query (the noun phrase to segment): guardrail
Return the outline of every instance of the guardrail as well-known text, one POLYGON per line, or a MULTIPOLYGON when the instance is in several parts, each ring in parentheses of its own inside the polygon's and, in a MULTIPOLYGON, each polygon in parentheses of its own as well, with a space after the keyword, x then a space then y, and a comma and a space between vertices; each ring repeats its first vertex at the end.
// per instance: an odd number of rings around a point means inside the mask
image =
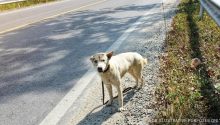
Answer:
POLYGON ((25 0, 2 0, 1 2, 0 0, 0 5, 4 4, 13 3, 24 1, 27 1, 25 0))
POLYGON ((200 0, 200 13, 199 15, 201 19, 203 16, 204 10, 204 8, 207 12, 214 20, 218 25, 219 27, 220 25, 220 0, 200 0))

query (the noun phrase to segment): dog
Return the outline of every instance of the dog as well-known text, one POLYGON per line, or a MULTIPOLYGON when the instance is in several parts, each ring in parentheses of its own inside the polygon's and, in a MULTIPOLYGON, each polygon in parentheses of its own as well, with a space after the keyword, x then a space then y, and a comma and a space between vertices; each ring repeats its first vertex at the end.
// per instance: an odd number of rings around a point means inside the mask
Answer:
POLYGON ((136 82, 135 88, 139 88, 138 89, 142 88, 142 87, 144 83, 143 82, 142 71, 144 67, 147 63, 147 59, 142 57, 141 55, 135 52, 128 52, 119 54, 115 56, 113 56, 113 50, 112 52, 104 53, 98 53, 94 55, 91 56, 90 59, 94 66, 97 70, 100 76, 108 91, 110 99, 106 105, 108 106, 112 104, 113 98, 112 90, 112 86, 116 87, 118 94, 118 98, 119 106, 118 110, 121 111, 125 110, 123 107, 123 103, 122 84, 122 78, 127 72, 133 76, 136 82), (139 87, 139 82, 141 83, 139 87))

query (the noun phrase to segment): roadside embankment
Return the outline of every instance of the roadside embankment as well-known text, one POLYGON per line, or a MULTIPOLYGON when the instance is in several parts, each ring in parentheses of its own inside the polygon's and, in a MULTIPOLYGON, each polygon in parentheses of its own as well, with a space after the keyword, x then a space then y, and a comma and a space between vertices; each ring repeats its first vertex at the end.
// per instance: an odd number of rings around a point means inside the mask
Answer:
POLYGON ((161 81, 156 91, 157 98, 158 104, 157 103, 159 113, 156 119, 172 120, 169 122, 161 122, 155 124, 168 124, 166 125, 175 124, 181 125, 194 124, 208 124, 212 123, 219 124, 220 112, 220 97, 219 93, 220 75, 220 29, 214 21, 205 13, 203 19, 199 19, 199 0, 182 0, 178 7, 178 9, 172 23, 172 28, 168 33, 166 37, 164 50, 164 54, 161 55, 161 59, 160 61, 161 65, 160 69, 161 75, 161 81), (173 118, 177 121, 172 121, 173 118))

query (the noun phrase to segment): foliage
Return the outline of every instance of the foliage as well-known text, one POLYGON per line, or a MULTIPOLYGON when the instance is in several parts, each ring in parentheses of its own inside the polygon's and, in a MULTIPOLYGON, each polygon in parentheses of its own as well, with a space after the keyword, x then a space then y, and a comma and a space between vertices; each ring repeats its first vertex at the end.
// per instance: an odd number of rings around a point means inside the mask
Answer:
POLYGON ((0 7, 0 13, 2 11, 15 9, 20 8, 26 7, 38 4, 50 2, 55 1, 57 0, 27 0, 25 1, 20 1, 11 3, 1 4, 0 7))
MULTIPOLYGON (((219 92, 214 86, 219 82, 220 68, 220 50, 219 52, 220 44, 220 29, 214 21, 205 13, 203 18, 201 21, 198 16, 199 12, 199 0, 182 0, 178 7, 178 9, 172 23, 172 30, 169 31, 166 38, 165 51, 161 56, 161 69, 160 67, 161 75, 161 82, 157 89, 156 94, 157 99, 158 103, 158 114, 156 118, 171 119, 177 119, 177 122, 157 123, 154 124, 176 124, 181 125, 192 124, 192 122, 184 122, 183 119, 209 119, 220 118, 220 99, 219 92), (198 58, 203 62, 196 69, 192 69, 190 66, 192 58, 198 58)), ((207 124, 205 123, 198 123, 201 124, 207 124)))

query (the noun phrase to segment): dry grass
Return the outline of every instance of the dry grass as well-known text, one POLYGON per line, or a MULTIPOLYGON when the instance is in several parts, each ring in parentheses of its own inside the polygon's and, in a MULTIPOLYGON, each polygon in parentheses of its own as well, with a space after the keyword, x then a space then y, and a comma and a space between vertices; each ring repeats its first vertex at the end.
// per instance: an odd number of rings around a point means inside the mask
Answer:
MULTIPOLYGON (((176 122, 158 123, 154 124, 169 124, 167 125, 174 124, 183 125, 192 124, 192 120, 191 122, 183 121, 192 119, 215 119, 220 118, 220 99, 219 92, 214 86, 219 83, 220 67, 220 53, 219 49, 220 45, 220 29, 214 21, 206 14, 204 16, 202 20, 199 20, 198 13, 199 15, 199 4, 198 0, 182 0, 180 6, 179 4, 177 14, 174 18, 172 25, 172 29, 167 35, 166 41, 165 52, 161 57, 161 78, 162 80, 156 92, 156 94, 158 101, 158 108, 159 113, 157 118, 170 119, 176 119, 176 122), (195 68, 191 68, 191 62, 193 58, 197 58, 201 60, 202 63, 195 68)), ((204 122, 202 122, 193 122, 196 124, 208 124, 204 122)))
POLYGON ((27 0, 25 1, 16 2, 12 3, 2 4, 0 6, 0 12, 8 10, 16 9, 25 7, 32 6, 38 4, 46 3, 54 1, 58 1, 56 0, 27 0))

